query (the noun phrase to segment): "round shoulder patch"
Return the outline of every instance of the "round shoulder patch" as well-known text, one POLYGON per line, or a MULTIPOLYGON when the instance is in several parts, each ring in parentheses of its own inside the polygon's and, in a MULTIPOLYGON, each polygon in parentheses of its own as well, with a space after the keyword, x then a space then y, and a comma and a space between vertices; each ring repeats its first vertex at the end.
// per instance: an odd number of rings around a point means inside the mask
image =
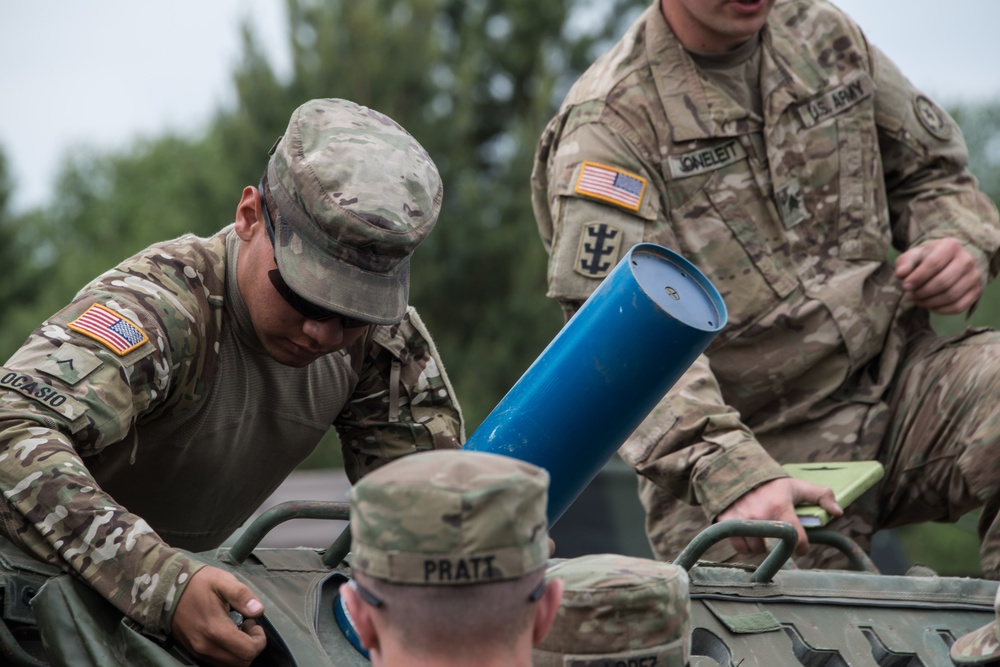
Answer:
POLYGON ((918 95, 914 97, 913 103, 917 118, 929 133, 940 140, 945 141, 951 138, 952 130, 951 125, 942 110, 932 101, 924 95, 918 95))

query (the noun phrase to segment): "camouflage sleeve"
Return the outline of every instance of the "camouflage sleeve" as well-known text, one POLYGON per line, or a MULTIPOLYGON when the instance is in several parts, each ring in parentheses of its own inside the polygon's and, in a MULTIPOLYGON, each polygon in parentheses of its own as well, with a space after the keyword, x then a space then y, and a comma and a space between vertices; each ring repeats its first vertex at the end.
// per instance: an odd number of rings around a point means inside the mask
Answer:
MULTIPOLYGON (((627 250, 638 242, 652 242, 679 251, 679 245, 667 216, 663 182, 628 133, 595 121, 593 112, 585 109, 568 120, 556 118, 542 137, 532 178, 533 201, 543 242, 550 254, 548 295, 560 301, 568 318, 595 289, 627 250), (626 173, 647 183, 638 202, 609 202, 596 199, 580 187, 581 174, 587 163, 626 173)), ((691 503, 699 503, 712 518, 745 492, 771 479, 787 476, 742 422, 737 411, 725 403, 707 357, 702 354, 622 447, 620 455, 643 475, 668 492, 691 503)), ((697 265, 698 257, 687 257, 697 265)))
POLYGON ((700 504, 708 519, 713 519, 746 492, 770 480, 788 476, 743 423, 738 412, 725 403, 706 355, 701 355, 620 448, 619 454, 642 475, 673 496, 691 504, 700 504))
POLYGON ((144 520, 130 513, 101 491, 65 435, 34 420, 3 419, 0 423, 0 484, 6 501, 0 506, 0 528, 6 537, 30 554, 79 576, 123 613, 153 632, 163 636, 169 634, 173 611, 189 580, 203 565, 179 553, 162 542, 144 520))
POLYGON ((950 237, 961 241, 977 260, 983 275, 993 279, 1000 268, 1000 222, 995 204, 978 188, 976 178, 968 171, 968 153, 961 131, 950 115, 912 85, 892 61, 875 47, 870 47, 876 84, 876 115, 894 242, 901 250, 934 239, 950 237))
POLYGON ((461 447, 465 439, 463 419, 458 401, 430 335, 412 306, 397 325, 377 327, 354 394, 334 423, 342 443, 345 470, 352 484, 369 472, 397 458, 417 451, 461 447))
MULTIPOLYGON (((194 327, 192 303, 183 303, 160 283, 150 279, 143 268, 133 266, 131 271, 110 271, 80 293, 74 302, 42 324, 0 370, 0 486, 4 500, 0 505, 0 531, 27 552, 79 576, 126 615, 154 633, 169 634, 174 608, 189 579, 202 565, 166 545, 142 518, 130 512, 105 493, 85 464, 111 446, 135 447, 133 425, 144 415, 161 408, 163 400, 186 366, 176 342, 166 332, 194 327)), ((196 298, 210 299, 209 290, 202 286, 196 298)))

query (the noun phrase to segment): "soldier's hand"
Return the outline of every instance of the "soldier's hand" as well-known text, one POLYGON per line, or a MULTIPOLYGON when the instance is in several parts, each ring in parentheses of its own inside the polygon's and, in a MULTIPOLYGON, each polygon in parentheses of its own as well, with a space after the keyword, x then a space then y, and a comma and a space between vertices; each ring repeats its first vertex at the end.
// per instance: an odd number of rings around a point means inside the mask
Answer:
MULTIPOLYGON (((803 555, 808 551, 809 545, 806 533, 796 515, 795 506, 801 504, 818 504, 833 516, 841 516, 843 511, 836 502, 832 489, 794 478, 778 478, 765 483, 740 497, 718 516, 719 521, 731 519, 746 520, 774 520, 786 522, 795 527, 798 534, 797 555, 803 555)), ((763 553, 766 549, 765 539, 758 537, 736 537, 731 539, 732 546, 739 553, 763 553)))
POLYGON ((172 633, 175 639, 195 657, 206 664, 229 667, 246 667, 265 648, 266 642, 263 629, 250 619, 261 616, 264 608, 252 591, 232 574, 220 568, 207 566, 195 573, 178 602, 172 622, 172 633), (228 614, 233 609, 247 618, 238 628, 228 614))
POLYGON ((982 294, 984 285, 983 277, 973 257, 959 241, 951 238, 933 240, 902 253, 896 260, 896 276, 901 280, 905 295, 916 305, 944 315, 961 313, 974 304, 982 294))

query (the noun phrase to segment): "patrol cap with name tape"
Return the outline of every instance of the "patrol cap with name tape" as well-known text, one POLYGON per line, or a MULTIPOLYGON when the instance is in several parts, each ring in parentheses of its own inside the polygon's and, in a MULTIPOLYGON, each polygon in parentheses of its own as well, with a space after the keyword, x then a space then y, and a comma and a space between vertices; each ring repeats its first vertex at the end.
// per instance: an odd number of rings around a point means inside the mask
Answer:
POLYGON ((564 592, 556 617, 549 631, 542 641, 533 647, 532 667, 605 667, 611 665, 627 665, 631 667, 684 667, 690 656, 691 629, 688 575, 683 568, 669 563, 615 554, 595 554, 561 561, 549 567, 545 578, 563 580, 564 592))
MULTIPOLYGON (((995 620, 990 623, 959 638, 952 646, 950 650, 952 661, 958 665, 975 665, 1000 664, 1000 623, 995 620)), ((997 618, 1000 619, 1000 588, 997 589, 994 605, 997 618)))
POLYGON ((396 122, 377 111, 344 99, 315 99, 301 105, 292 113, 287 129, 272 150, 264 182, 274 207, 269 207, 275 230, 275 251, 279 273, 293 292, 320 307, 377 324, 392 324, 402 319, 408 303, 410 255, 435 225, 442 201, 442 184, 435 164, 422 146, 396 122))
POLYGON ((505 456, 459 449, 422 452, 402 457, 366 475, 351 490, 350 526, 352 534, 353 570, 392 583, 422 585, 464 585, 517 579, 546 566, 548 551, 546 504, 549 476, 543 468, 505 456))

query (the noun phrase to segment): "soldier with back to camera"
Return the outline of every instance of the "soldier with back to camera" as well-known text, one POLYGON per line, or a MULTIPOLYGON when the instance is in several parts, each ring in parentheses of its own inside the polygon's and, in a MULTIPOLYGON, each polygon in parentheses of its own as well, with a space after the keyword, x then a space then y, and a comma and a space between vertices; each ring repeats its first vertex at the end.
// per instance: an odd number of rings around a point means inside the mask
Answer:
POLYGON ((396 461, 362 479, 351 491, 352 570, 354 579, 341 590, 359 636, 375 667, 468 667, 530 667, 532 646, 545 636, 558 608, 563 583, 545 578, 549 547, 546 506, 549 477, 545 470, 525 462, 494 454, 463 450, 432 452, 396 461))

